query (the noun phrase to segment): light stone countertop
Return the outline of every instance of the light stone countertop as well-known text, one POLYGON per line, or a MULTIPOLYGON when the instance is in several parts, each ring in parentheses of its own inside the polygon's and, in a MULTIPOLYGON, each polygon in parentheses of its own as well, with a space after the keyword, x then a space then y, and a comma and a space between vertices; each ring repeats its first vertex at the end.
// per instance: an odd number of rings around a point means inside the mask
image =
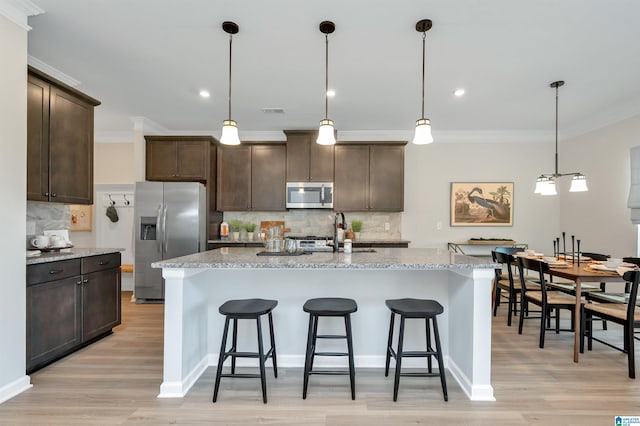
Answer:
POLYGON ((406 270, 410 269, 421 270, 478 269, 494 269, 501 266, 487 260, 454 253, 443 249, 429 248, 420 249, 416 248, 376 248, 374 252, 359 252, 356 248, 352 254, 319 252, 296 256, 257 256, 257 252, 265 250, 261 248, 233 248, 218 249, 152 263, 152 268, 249 269, 384 269, 406 270))
POLYGON ((80 258, 99 255, 115 253, 124 251, 124 248, 70 248, 66 249, 61 249, 60 251, 48 252, 43 252, 40 255, 32 257, 26 257, 26 264, 29 265, 65 260, 80 258))

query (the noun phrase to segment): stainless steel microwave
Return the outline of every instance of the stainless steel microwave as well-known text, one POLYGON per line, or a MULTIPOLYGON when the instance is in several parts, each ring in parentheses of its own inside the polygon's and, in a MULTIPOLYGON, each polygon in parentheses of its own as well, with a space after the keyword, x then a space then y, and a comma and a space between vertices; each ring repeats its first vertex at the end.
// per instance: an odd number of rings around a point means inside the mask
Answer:
POLYGON ((333 208, 333 182, 286 182, 286 208, 333 208))

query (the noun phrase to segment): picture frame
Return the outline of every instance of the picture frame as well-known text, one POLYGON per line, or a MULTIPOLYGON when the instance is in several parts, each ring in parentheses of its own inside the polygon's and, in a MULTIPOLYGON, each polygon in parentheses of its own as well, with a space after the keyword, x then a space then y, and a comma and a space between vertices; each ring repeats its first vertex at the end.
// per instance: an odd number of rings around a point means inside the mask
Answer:
POLYGON ((70 230, 75 232, 79 231, 84 232, 92 232, 92 205, 69 205, 70 209, 70 230))
POLYGON ((450 210, 451 214, 451 226, 479 226, 483 227, 492 226, 502 227, 507 226, 513 226, 513 204, 514 182, 451 182, 450 210))

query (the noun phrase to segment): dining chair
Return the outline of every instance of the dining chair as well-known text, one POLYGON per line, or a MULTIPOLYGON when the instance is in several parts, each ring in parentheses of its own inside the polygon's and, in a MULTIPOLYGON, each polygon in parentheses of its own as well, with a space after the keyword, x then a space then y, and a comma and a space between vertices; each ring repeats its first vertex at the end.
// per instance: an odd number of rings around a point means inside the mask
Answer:
MULTIPOLYGON (((501 302, 501 293, 503 289, 507 294, 506 299, 508 303, 507 321, 507 325, 511 327, 512 321, 512 316, 518 314, 518 296, 521 292, 522 287, 519 274, 514 274, 515 259, 513 255, 499 251, 493 250, 492 255, 494 262, 502 264, 503 267, 495 270, 495 282, 494 309, 493 313, 496 317, 498 307, 501 302)), ((539 284, 533 281, 535 277, 528 276, 524 278, 528 281, 528 285, 531 291, 537 287, 539 291, 539 284)))
POLYGON ((575 305, 576 301, 575 296, 559 291, 549 291, 549 283, 545 278, 545 274, 547 274, 550 266, 545 262, 535 259, 523 257, 517 258, 519 272, 521 277, 525 277, 527 270, 537 273, 539 284, 540 282, 540 291, 533 291, 528 287, 530 282, 525 279, 521 279, 521 302, 518 334, 522 334, 523 325, 525 317, 524 312, 529 302, 541 307, 540 317, 528 317, 531 318, 540 318, 540 328, 539 347, 544 348, 545 332, 548 328, 547 322, 552 317, 551 310, 555 310, 556 327, 555 328, 556 333, 563 331, 573 331, 573 327, 575 312, 575 305), (560 309, 565 309, 571 311, 571 323, 572 325, 570 329, 560 329, 559 322, 559 317, 560 309))
POLYGON ((592 350, 592 344, 593 340, 604 344, 614 349, 627 353, 628 363, 628 377, 635 379, 635 360, 634 337, 634 329, 640 326, 640 311, 637 307, 638 282, 640 275, 640 271, 627 271, 623 276, 624 280, 631 283, 629 295, 628 299, 624 297, 625 303, 593 303, 585 304, 582 309, 584 313, 581 323, 581 353, 584 348, 584 338, 587 337, 588 341, 588 350, 592 350), (594 316, 623 326, 623 346, 622 348, 599 338, 594 337, 592 322, 594 316))

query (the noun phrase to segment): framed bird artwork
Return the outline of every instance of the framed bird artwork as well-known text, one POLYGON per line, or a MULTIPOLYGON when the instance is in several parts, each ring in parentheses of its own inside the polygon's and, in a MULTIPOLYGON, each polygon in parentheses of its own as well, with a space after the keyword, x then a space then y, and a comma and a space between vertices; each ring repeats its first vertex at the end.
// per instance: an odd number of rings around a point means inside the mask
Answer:
POLYGON ((513 200, 514 186, 513 182, 451 182, 451 226, 513 226, 513 200))

